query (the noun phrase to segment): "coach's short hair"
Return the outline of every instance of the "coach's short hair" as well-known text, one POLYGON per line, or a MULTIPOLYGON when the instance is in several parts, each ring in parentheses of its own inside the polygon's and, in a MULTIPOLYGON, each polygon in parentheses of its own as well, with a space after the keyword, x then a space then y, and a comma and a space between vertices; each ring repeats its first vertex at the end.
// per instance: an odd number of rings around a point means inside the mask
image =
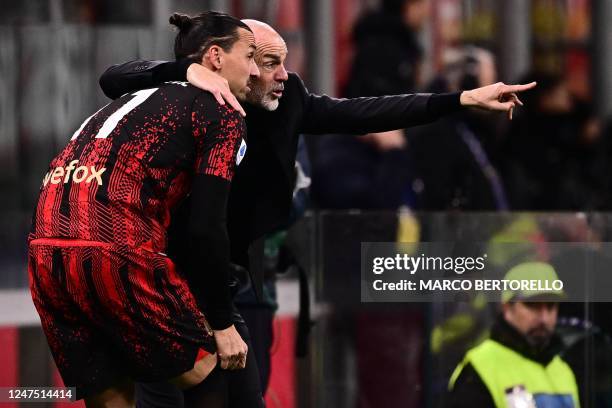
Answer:
POLYGON ((227 14, 213 11, 207 11, 195 16, 190 16, 179 13, 174 13, 169 19, 170 24, 176 26, 179 31, 176 37, 174 47, 174 51, 176 59, 188 57, 200 60, 204 54, 211 46, 216 45, 220 47, 225 51, 229 51, 234 44, 239 38, 238 29, 242 28, 249 31, 252 31, 247 25, 238 19, 227 14))

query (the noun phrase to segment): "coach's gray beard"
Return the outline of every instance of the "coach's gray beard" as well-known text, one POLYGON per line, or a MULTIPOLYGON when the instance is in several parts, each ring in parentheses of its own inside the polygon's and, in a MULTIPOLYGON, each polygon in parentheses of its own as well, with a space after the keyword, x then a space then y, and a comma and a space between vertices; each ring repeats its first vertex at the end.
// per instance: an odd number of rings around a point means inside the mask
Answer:
POLYGON ((260 87, 253 83, 249 86, 251 86, 251 90, 247 96, 247 101, 253 105, 258 106, 264 109, 269 111, 273 111, 277 109, 279 105, 279 99, 273 98, 268 94, 260 87))
POLYGON ((261 104, 266 110, 273 111, 277 109, 279 105, 279 99, 273 99, 268 95, 266 95, 263 99, 261 104))

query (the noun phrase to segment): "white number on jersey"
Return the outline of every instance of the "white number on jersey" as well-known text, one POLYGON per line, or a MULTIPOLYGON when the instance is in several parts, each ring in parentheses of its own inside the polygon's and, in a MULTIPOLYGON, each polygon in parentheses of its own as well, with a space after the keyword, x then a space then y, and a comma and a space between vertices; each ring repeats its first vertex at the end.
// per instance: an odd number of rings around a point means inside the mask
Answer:
MULTIPOLYGON (((159 88, 152 88, 150 89, 141 90, 132 94, 134 97, 127 102, 116 111, 108 117, 94 138, 107 138, 117 125, 122 118, 151 96, 159 88)), ((105 108, 101 108, 85 120, 73 135, 71 139, 72 140, 76 139, 92 117, 105 108)))

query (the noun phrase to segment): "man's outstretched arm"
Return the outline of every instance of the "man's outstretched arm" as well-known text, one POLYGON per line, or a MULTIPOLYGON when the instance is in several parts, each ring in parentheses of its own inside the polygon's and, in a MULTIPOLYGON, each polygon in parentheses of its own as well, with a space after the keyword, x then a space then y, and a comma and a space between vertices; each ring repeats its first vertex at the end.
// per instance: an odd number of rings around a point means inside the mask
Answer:
POLYGON ((386 131, 429 123, 445 115, 470 107, 507 112, 510 119, 514 108, 522 103, 516 94, 532 88, 537 84, 517 85, 508 85, 499 83, 467 91, 445 94, 413 94, 345 99, 333 98, 325 95, 321 96, 309 93, 297 75, 289 79, 298 82, 292 85, 301 88, 304 111, 301 132, 315 134, 336 133, 346 133, 361 134, 386 131))
POLYGON ((344 133, 353 134, 362 134, 400 129, 429 123, 444 115, 460 110, 460 93, 451 94, 412 94, 342 99, 334 98, 324 95, 306 94, 304 100, 304 111, 301 132, 309 134, 344 133))
MULTIPOLYGON (((290 74, 287 86, 301 93, 304 112, 301 132, 314 134, 333 133, 346 133, 361 134, 399 129, 432 122, 443 116, 466 107, 476 107, 491 110, 506 111, 511 120, 513 110, 516 105, 523 105, 518 98, 517 93, 533 88, 535 83, 524 85, 508 85, 499 83, 472 90, 448 94, 411 94, 364 98, 340 99, 310 94, 297 74, 290 74)), ((180 60, 176 62, 152 61, 134 61, 111 67, 101 76, 100 83, 104 92, 110 97, 117 97, 125 93, 158 85, 162 82, 176 80, 182 81, 187 80, 193 85, 212 93, 220 104, 224 104, 223 98, 244 116, 244 111, 230 91, 227 82, 217 74, 190 60, 180 60)))

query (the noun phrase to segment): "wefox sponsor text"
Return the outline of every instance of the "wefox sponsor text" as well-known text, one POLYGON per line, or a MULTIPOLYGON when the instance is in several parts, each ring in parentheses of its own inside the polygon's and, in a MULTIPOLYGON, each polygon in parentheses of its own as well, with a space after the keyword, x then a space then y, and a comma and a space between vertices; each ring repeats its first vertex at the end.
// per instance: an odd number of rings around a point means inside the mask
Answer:
POLYGON ((79 161, 77 160, 73 160, 65 167, 60 166, 51 171, 46 174, 43 180, 43 186, 47 186, 49 182, 52 184, 68 183, 71 178, 74 183, 80 183, 84 181, 90 183, 95 180, 98 185, 102 185, 102 180, 101 176, 106 170, 106 168, 97 169, 93 166, 82 166, 76 167, 79 161))

